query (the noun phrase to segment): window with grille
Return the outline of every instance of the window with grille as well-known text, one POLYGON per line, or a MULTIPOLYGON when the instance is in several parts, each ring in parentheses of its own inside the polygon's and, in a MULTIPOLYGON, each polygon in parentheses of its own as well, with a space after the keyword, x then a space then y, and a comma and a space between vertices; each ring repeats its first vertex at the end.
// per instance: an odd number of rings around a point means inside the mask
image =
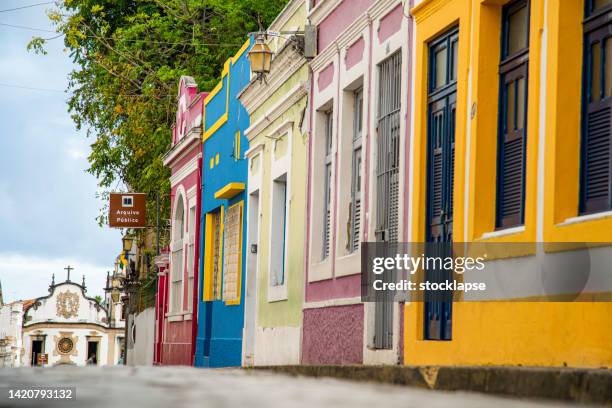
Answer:
POLYGON ((242 263, 241 264, 242 250, 242 209, 243 207, 242 202, 232 205, 227 209, 225 217, 223 260, 223 301, 228 302, 240 302, 240 279, 242 263))
POLYGON ((529 45, 529 0, 516 0, 505 6, 502 12, 502 39, 500 71, 500 87, 498 156, 496 228, 504 228, 522 225, 524 221, 526 145, 527 104, 529 45))
POLYGON ((221 247, 223 231, 221 221, 222 220, 223 206, 220 211, 215 211, 212 215, 213 231, 212 242, 213 244, 211 249, 212 257, 211 255, 212 267, 212 300, 221 300, 221 273, 222 269, 221 260, 222 247, 221 247))
POLYGON ((190 207, 189 214, 189 235, 188 258, 187 268, 188 272, 187 277, 188 281, 187 284, 187 302, 188 300, 187 310, 192 313, 193 309, 194 283, 195 269, 198 267, 194 265, 195 261, 195 247, 196 211, 196 205, 190 207))
POLYGON ((184 260, 183 243, 185 219, 184 202, 182 196, 179 196, 174 219, 174 223, 172 231, 172 243, 171 248, 172 252, 171 257, 171 291, 170 295, 171 303, 171 313, 179 313, 183 310, 182 305, 184 260))
POLYGON ((363 92, 361 89, 355 92, 354 97, 353 126, 352 155, 351 193, 350 237, 349 244, 349 249, 351 253, 359 249, 360 241, 361 219, 361 179, 362 157, 363 100, 363 92))
POLYGON ((612 209, 612 144, 611 138, 612 128, 612 18, 610 14, 612 10, 612 0, 587 0, 584 27, 584 76, 583 91, 581 183, 580 212, 584 214, 605 211, 612 209))
POLYGON ((331 206, 332 184, 332 162, 333 130, 333 111, 329 111, 325 113, 325 165, 324 178, 325 186, 324 209, 323 214, 324 218, 323 243, 323 251, 322 258, 325 259, 329 257, 331 245, 331 206))
POLYGON ((271 286, 282 286, 285 282, 285 261, 286 239, 287 198, 287 175, 285 174, 273 181, 272 192, 271 236, 270 283, 271 286))

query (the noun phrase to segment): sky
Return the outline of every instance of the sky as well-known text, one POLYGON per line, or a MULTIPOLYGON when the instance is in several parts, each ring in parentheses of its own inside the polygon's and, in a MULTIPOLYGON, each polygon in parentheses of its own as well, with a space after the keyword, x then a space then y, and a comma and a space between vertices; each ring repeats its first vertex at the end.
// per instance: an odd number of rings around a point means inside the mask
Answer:
POLYGON ((53 273, 58 281, 63 281, 67 275, 64 269, 68 264, 74 267, 71 280, 80 282, 84 273, 89 296, 102 295, 107 270, 112 270, 115 257, 121 249, 120 231, 98 226, 95 219, 103 203, 96 197, 97 179, 87 173, 89 146, 94 141, 86 137, 84 131, 76 131, 67 109, 67 93, 56 91, 66 89, 68 73, 74 68, 60 38, 49 42, 46 47, 49 55, 36 55, 25 48, 33 35, 50 36, 54 34, 9 27, 3 24, 52 29, 45 13, 52 5, 47 5, 6 12, 2 10, 43 2, 40 0, 0 0, 0 276, 5 302, 45 296, 53 273), (18 87, 43 88, 51 91, 23 89, 18 87))

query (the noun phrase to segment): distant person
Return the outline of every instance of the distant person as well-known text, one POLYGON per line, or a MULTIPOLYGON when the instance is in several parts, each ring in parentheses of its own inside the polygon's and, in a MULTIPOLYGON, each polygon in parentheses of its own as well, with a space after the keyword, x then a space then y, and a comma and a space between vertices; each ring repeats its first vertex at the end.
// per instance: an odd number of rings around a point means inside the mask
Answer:
POLYGON ((88 359, 87 360, 87 365, 97 365, 97 361, 95 353, 92 353, 88 359))

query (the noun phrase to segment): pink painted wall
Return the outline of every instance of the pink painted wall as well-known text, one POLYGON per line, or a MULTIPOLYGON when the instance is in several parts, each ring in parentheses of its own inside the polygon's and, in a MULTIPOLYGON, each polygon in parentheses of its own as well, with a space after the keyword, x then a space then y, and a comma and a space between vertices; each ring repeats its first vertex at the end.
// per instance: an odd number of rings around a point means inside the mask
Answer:
POLYGON ((363 57, 365 46, 365 40, 361 37, 351 45, 348 49, 345 56, 345 64, 347 69, 349 69, 361 61, 363 57))
POLYGON ((402 4, 398 4, 392 11, 387 14, 380 20, 380 24, 378 30, 378 38, 380 43, 382 43, 390 37, 401 29, 401 25, 403 16, 402 4))
POLYGON ((303 325, 302 364, 319 365, 342 364, 363 364, 363 358, 364 304, 311 309, 304 310, 303 325))
MULTIPOLYGON (((201 194, 201 169, 202 163, 200 157, 196 169, 184 176, 176 185, 171 188, 171 207, 173 212, 178 198, 179 190, 183 190, 185 194, 194 187, 196 188, 196 218, 194 224, 197 231, 190 231, 189 209, 187 196, 183 196, 183 209, 185 213, 184 259, 183 278, 183 310, 187 311, 191 303, 192 309, 191 316, 184 315, 183 320, 175 321, 170 321, 167 316, 169 309, 169 275, 165 276, 164 282, 166 295, 158 300, 164 302, 161 328, 162 334, 159 349, 159 362, 164 365, 192 365, 195 348, 195 337, 197 330, 197 301, 200 222, 199 221, 201 194), (188 257, 188 242, 187 237, 193 232, 195 236, 195 246, 194 263, 190 266, 187 261, 188 257), (193 270, 194 282, 194 296, 189 299, 187 285, 189 269, 193 270)), ((172 149, 180 149, 175 153, 177 158, 167 164, 173 175, 181 172, 182 168, 203 152, 201 143, 177 146, 190 131, 197 127, 201 128, 200 120, 203 108, 203 100, 206 94, 197 92, 197 87, 191 78, 182 77, 179 83, 179 91, 175 126, 173 130, 172 149)), ((169 265, 168 275, 173 268, 169 265)), ((170 218, 174 221, 174 211, 170 218)))
POLYGON ((320 52, 332 43, 350 24, 367 10, 374 0, 344 0, 318 25, 318 51, 320 52))

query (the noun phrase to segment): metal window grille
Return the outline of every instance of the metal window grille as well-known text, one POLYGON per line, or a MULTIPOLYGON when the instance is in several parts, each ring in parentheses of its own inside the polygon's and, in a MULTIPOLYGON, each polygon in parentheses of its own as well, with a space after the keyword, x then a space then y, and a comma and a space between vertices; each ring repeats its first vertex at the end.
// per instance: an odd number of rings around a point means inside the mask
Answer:
POLYGON ((331 203, 332 181, 332 166, 333 124, 333 111, 329 111, 325 113, 325 149, 326 153, 325 160, 325 188, 324 209, 323 213, 324 217, 323 246, 323 251, 322 258, 325 259, 329 256, 331 247, 331 203))
MULTIPOLYGON (((379 65, 378 135, 377 146, 377 193, 376 200, 377 216, 376 233, 377 241, 388 242, 398 242, 399 202, 399 156, 400 134, 401 84, 401 53, 397 52, 379 65)), ((393 345, 393 303, 387 294, 382 293, 376 298, 375 309, 375 326, 374 347, 381 349, 391 349, 393 345)))

